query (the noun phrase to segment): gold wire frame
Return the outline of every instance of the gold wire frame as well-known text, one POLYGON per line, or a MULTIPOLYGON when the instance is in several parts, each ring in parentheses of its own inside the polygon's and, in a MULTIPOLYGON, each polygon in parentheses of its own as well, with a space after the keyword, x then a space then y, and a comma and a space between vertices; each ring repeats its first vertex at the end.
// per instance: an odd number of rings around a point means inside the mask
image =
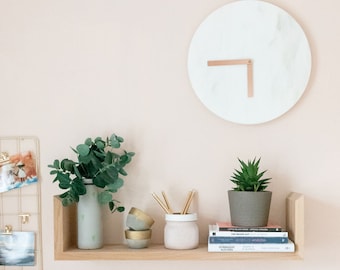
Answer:
MULTIPOLYGON (((41 202, 41 188, 40 165, 40 156, 39 141, 37 137, 29 136, 17 136, 1 137, 0 135, 0 153, 3 152, 14 154, 30 151, 34 155, 38 182, 21 188, 12 189, 6 192, 0 193, 0 231, 3 233, 11 233, 11 230, 16 231, 29 231, 35 233, 35 266, 15 266, 14 268, 17 269, 43 270, 42 241, 41 202)), ((0 270, 8 270, 13 269, 13 266, 0 265, 0 270)))

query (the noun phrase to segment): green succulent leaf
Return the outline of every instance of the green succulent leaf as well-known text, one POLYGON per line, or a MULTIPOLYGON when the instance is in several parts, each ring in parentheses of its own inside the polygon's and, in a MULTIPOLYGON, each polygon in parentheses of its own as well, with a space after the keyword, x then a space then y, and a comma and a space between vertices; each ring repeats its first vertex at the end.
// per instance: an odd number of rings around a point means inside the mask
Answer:
POLYGON ((269 181, 272 178, 268 178, 262 179, 262 178, 266 171, 259 172, 260 159, 254 158, 251 162, 249 159, 247 163, 239 159, 240 165, 240 170, 235 169, 233 174, 229 180, 237 186, 232 189, 239 191, 264 191, 268 187, 269 181))

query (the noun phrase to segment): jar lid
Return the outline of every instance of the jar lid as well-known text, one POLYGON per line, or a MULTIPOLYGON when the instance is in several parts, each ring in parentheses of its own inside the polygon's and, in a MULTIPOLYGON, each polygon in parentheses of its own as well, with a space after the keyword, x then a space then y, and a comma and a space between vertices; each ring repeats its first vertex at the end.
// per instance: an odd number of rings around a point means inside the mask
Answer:
POLYGON ((165 216, 165 220, 168 221, 196 221, 197 219, 197 215, 196 213, 192 213, 186 214, 174 213, 176 214, 166 214, 165 216))

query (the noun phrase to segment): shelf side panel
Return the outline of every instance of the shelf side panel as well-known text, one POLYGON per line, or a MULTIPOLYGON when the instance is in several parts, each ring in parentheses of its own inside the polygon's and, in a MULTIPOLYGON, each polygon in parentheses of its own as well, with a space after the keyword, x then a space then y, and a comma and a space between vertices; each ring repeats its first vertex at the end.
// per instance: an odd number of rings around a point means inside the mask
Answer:
POLYGON ((55 251, 55 258, 57 259, 62 258, 63 253, 72 247, 76 246, 77 236, 76 228, 77 224, 76 214, 76 209, 75 205, 64 207, 59 196, 54 196, 54 237, 55 241, 54 245, 55 251))
POLYGON ((287 230, 292 240, 295 243, 296 253, 300 258, 303 258, 304 244, 304 196, 299 193, 291 192, 286 200, 287 217, 286 219, 287 225, 286 223, 287 230))

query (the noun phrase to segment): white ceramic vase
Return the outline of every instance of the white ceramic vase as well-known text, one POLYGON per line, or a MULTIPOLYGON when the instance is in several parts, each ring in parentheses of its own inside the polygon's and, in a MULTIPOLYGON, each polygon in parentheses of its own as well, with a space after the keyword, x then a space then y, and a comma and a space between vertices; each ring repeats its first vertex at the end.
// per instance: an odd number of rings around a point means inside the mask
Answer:
POLYGON ((78 249, 97 249, 103 247, 103 226, 102 221, 101 206, 97 199, 98 195, 98 191, 96 186, 92 184, 86 184, 86 189, 87 191, 85 195, 80 196, 77 206, 78 235, 78 249))

